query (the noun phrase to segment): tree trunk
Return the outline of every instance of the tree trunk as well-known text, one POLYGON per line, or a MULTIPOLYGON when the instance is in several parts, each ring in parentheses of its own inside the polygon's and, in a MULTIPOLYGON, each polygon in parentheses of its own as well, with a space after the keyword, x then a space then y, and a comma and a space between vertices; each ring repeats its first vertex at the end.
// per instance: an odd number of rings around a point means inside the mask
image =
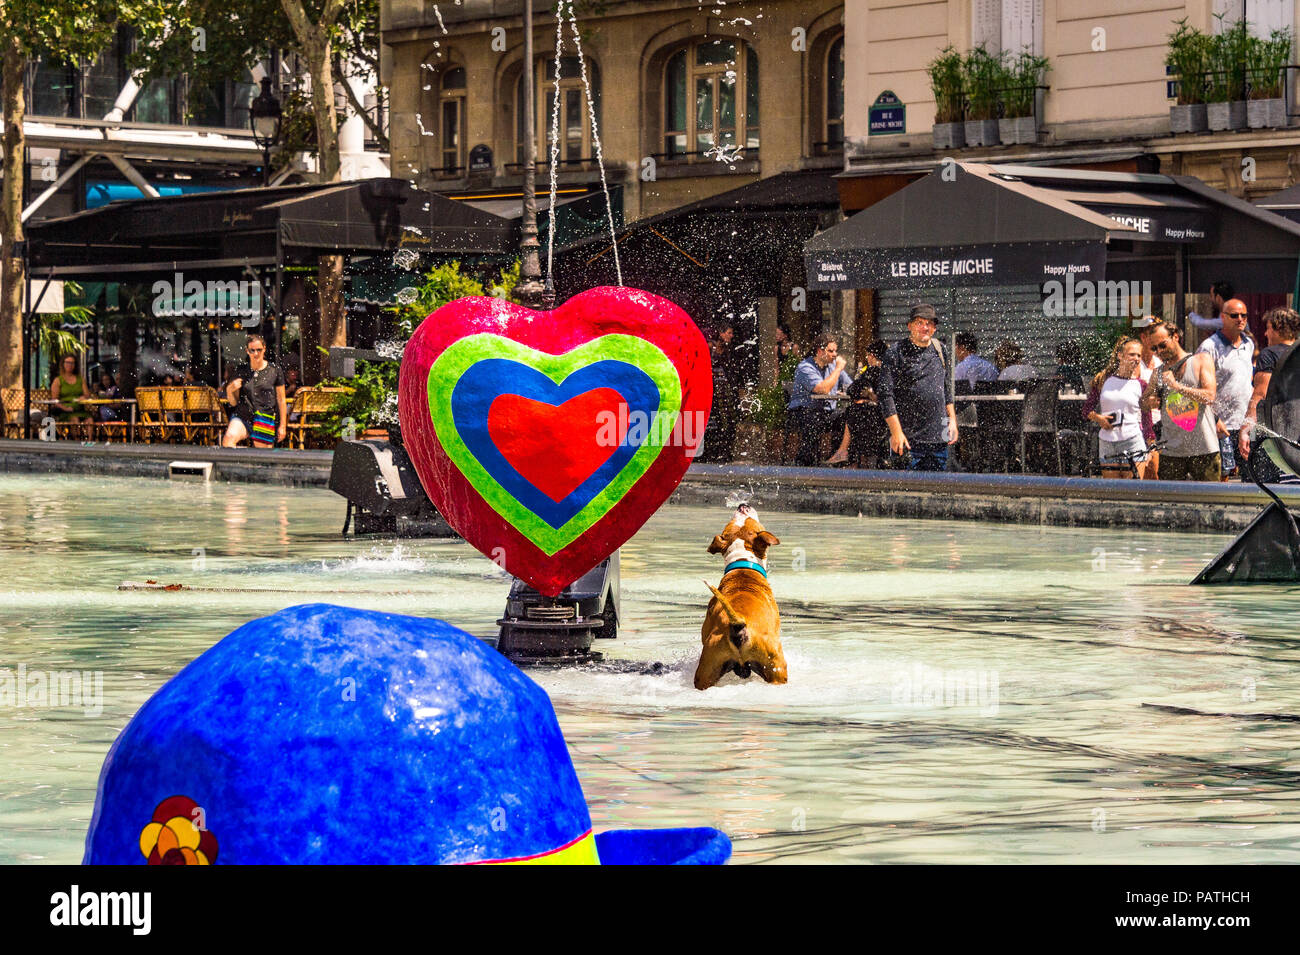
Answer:
POLYGON ((23 206, 25 174, 25 139, 23 125, 25 114, 24 70, 25 59, 15 38, 7 37, 3 42, 0 67, 3 89, 3 181, 0 185, 0 387, 20 387, 22 383, 22 321, 24 276, 24 262, 20 255, 15 254, 15 244, 22 241, 24 236, 21 215, 23 206))
MULTIPOLYGON (((340 160, 337 120, 334 108, 334 83, 330 34, 343 6, 342 0, 326 0, 317 23, 310 23, 301 0, 280 0, 308 66, 312 83, 313 112, 317 136, 319 179, 323 184, 340 180, 340 160)), ((332 253, 318 258, 319 338, 308 337, 308 329, 303 330, 303 356, 316 370, 317 380, 328 375, 328 358, 317 348, 346 344, 346 314, 342 291, 343 257, 332 253)), ((303 368, 304 377, 309 369, 303 368)))
MULTIPOLYGON (((318 273, 320 308, 319 338, 322 348, 346 345, 346 314, 343 291, 344 258, 339 255, 320 256, 318 263, 318 273)), ((319 377, 323 379, 329 376, 329 356, 316 350, 315 355, 319 361, 319 377)))

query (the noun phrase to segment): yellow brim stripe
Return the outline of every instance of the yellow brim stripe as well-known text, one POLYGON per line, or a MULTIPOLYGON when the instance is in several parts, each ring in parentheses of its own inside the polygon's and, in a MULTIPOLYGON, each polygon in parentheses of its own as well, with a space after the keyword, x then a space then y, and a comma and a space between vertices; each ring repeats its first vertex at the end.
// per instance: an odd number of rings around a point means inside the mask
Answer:
POLYGON ((569 843, 554 850, 531 856, 499 860, 485 860, 473 863, 479 865, 600 865, 594 833, 590 830, 569 843))

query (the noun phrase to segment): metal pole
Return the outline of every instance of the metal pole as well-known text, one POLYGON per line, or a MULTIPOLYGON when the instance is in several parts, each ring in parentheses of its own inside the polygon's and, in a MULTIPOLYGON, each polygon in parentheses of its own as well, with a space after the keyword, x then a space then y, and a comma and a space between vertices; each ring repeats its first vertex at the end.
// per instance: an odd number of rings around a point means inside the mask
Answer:
POLYGON ((541 280, 537 220, 536 187, 536 133, 534 115, 533 0, 524 0, 523 13, 524 46, 523 53, 523 124, 525 136, 524 153, 523 200, 520 249, 521 255, 520 279, 515 291, 523 304, 532 308, 540 308, 544 289, 541 280))
MULTIPOLYGON (((31 440, 31 345, 28 308, 24 307, 21 311, 22 335, 22 370, 24 401, 23 406, 23 437, 27 440, 31 440)), ((27 245, 24 240, 22 245, 23 277, 25 291, 24 304, 31 304, 31 286, 27 245)))

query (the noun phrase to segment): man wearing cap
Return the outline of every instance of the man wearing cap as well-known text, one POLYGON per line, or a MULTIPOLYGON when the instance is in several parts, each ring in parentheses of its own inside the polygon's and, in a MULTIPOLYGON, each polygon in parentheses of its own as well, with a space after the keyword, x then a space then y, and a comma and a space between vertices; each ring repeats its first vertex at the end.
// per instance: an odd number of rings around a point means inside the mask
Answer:
POLYGON ((949 447, 959 439, 951 380, 948 373, 948 359, 934 335, 938 321, 935 309, 929 304, 920 303, 913 306, 908 324, 909 338, 892 346, 886 354, 877 390, 881 410, 888 428, 890 448, 895 455, 909 452, 909 469, 943 471, 946 467, 949 447))
POLYGON ((1222 326, 1202 343, 1198 351, 1210 354, 1213 358, 1217 385, 1214 410, 1219 441, 1221 476, 1225 481, 1237 471, 1234 452, 1240 441, 1240 433, 1251 397, 1255 346, 1247 331, 1248 322, 1246 305, 1242 300, 1233 298, 1223 303, 1220 314, 1222 326))

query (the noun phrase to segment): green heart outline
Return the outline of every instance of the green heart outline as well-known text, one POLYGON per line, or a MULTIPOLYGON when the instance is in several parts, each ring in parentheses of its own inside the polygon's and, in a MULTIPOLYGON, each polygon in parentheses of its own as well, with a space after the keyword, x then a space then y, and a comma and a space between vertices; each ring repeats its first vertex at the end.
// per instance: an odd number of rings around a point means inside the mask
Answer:
POLYGON ((446 348, 430 366, 427 383, 430 417, 446 455, 491 508, 550 557, 571 543, 607 513, 648 470, 676 428, 680 416, 681 382, 675 366, 663 351, 649 341, 629 335, 610 334, 591 340, 560 355, 551 355, 494 333, 479 333, 461 338, 446 348), (487 358, 507 358, 538 371, 559 385, 571 374, 597 360, 616 360, 630 363, 647 374, 660 390, 660 405, 645 441, 608 485, 562 526, 555 529, 529 510, 494 479, 470 451, 456 429, 451 410, 450 392, 436 387, 438 381, 457 382, 472 365, 487 358))

